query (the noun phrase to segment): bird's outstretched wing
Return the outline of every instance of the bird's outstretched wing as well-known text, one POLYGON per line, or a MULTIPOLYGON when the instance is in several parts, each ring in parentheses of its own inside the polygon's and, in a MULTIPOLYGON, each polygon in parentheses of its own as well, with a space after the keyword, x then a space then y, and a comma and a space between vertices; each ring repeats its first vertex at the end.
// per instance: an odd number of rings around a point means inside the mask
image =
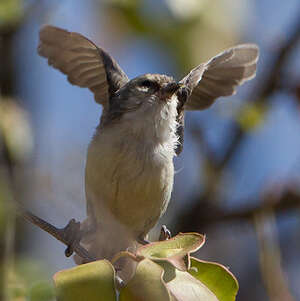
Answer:
POLYGON ((255 77, 256 71, 256 66, 259 54, 258 46, 254 44, 242 44, 229 49, 214 57, 206 63, 200 65, 192 70, 181 82, 185 84, 189 91, 189 95, 184 106, 184 109, 189 110, 201 110, 205 109, 214 103, 215 99, 222 96, 229 96, 236 93, 236 87, 255 77))
POLYGON ((113 58, 105 51, 83 36, 77 33, 68 31, 49 25, 45 25, 40 31, 40 42, 38 48, 38 54, 48 59, 48 64, 66 74, 70 83, 82 87, 89 88, 94 94, 96 102, 106 107, 108 103, 110 95, 116 91, 121 87, 128 82, 128 78, 113 58))
POLYGON ((202 110, 207 108, 213 104, 216 98, 223 96, 230 96, 236 92, 236 87, 253 78, 256 74, 256 66, 259 54, 259 49, 257 45, 253 44, 242 44, 229 49, 214 57, 206 63, 201 64, 195 68, 185 77, 179 82, 185 85, 177 94, 179 100, 178 109, 178 116, 177 121, 178 123, 177 134, 179 138, 179 143, 175 151, 178 156, 183 149, 184 123, 184 110, 202 110))

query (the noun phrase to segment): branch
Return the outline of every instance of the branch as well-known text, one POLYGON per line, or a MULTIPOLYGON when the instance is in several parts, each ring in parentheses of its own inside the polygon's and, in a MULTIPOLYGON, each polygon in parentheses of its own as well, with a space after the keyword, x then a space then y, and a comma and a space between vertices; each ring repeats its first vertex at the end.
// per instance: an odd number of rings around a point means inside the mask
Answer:
POLYGON ((255 228, 259 250, 260 268, 263 281, 267 292, 269 296, 269 300, 278 301, 284 300, 287 301, 295 301, 295 299, 290 292, 285 274, 281 264, 281 256, 279 243, 278 238, 278 232, 276 226, 276 220, 274 215, 272 211, 267 211, 265 212, 261 212, 254 216, 254 222, 255 228))
POLYGON ((32 213, 22 209, 19 210, 23 218, 45 231, 66 245, 67 247, 65 254, 68 257, 72 255, 73 251, 79 256, 86 260, 88 262, 97 260, 91 256, 85 248, 80 245, 80 241, 84 233, 80 229, 80 222, 76 222, 75 219, 71 219, 67 225, 63 228, 57 228, 51 224, 33 214, 32 213))
MULTIPOLYGON (((210 226, 214 226, 219 223, 228 222, 252 222, 254 217, 258 214, 262 212, 267 212, 272 211, 277 214, 282 214, 287 212, 291 210, 300 209, 300 194, 292 190, 286 190, 280 197, 274 196, 266 196, 262 204, 253 208, 239 210, 232 212, 226 212, 218 207, 214 205, 214 201, 209 205, 205 204, 200 212, 195 212, 191 215, 189 210, 183 214, 178 227, 181 232, 198 231, 203 230, 203 228, 210 226), (181 224, 182 219, 183 221, 189 220, 189 223, 182 222, 181 224)), ((256 200, 250 200, 246 203, 254 203, 256 200)), ((174 230, 178 230, 177 228, 174 230)))

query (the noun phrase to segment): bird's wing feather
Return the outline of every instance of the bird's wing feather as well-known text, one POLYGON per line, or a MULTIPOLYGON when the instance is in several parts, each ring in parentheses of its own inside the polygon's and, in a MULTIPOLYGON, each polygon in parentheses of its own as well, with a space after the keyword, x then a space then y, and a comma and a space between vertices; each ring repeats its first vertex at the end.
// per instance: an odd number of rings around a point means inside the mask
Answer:
POLYGON ((176 134, 178 138, 178 143, 175 149, 176 156, 182 152, 183 148, 184 136, 184 113, 185 105, 191 94, 193 90, 198 84, 201 79, 206 67, 206 64, 201 64, 195 68, 185 77, 179 82, 184 86, 178 90, 177 95, 178 100, 177 111, 177 129, 176 134))
POLYGON ((184 127, 184 110, 202 110, 207 108, 213 104, 216 98, 223 96, 228 96, 234 94, 237 86, 255 77, 256 71, 256 66, 259 54, 258 46, 254 44, 242 44, 229 49, 214 57, 206 63, 201 64, 195 68, 179 82, 185 85, 177 92, 178 100, 178 114, 177 121, 178 123, 177 132, 179 143, 175 150, 176 154, 179 155, 183 149, 184 127))
POLYGON ((113 58, 102 49, 98 47, 92 42, 83 36, 77 33, 68 31, 49 25, 45 25, 40 31, 40 42, 38 48, 38 54, 48 59, 48 64, 66 74, 70 83, 82 87, 89 88, 94 94, 96 102, 105 106, 108 103, 110 95, 116 91, 121 87, 128 82, 128 78, 113 58))
POLYGON ((187 86, 190 94, 185 104, 184 109, 189 110, 201 110, 205 109, 214 103, 215 99, 222 96, 228 96, 236 93, 236 87, 253 78, 256 74, 256 66, 259 54, 258 46, 254 44, 242 44, 229 49, 214 57, 206 63, 200 65, 192 70, 181 82, 187 86))

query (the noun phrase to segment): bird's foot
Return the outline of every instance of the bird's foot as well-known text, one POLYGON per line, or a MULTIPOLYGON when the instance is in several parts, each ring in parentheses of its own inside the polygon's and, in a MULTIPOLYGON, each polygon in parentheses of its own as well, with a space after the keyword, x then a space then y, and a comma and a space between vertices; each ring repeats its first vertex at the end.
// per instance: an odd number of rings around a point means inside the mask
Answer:
POLYGON ((140 237, 137 238, 137 242, 143 245, 146 245, 150 243, 150 241, 146 239, 145 238, 140 236, 140 237))
MULTIPOLYGON (((162 225, 160 232, 159 241, 164 241, 170 239, 172 236, 170 230, 165 226, 167 225, 162 225)), ((143 245, 146 245, 150 243, 150 241, 141 236, 137 238, 137 242, 143 245)))
POLYGON ((66 257, 70 257, 73 253, 75 251, 76 247, 80 245, 80 242, 82 238, 90 234, 95 232, 95 228, 94 224, 92 224, 88 226, 79 222, 77 222, 74 218, 69 221, 69 223, 62 229, 60 229, 61 233, 63 234, 64 238, 67 243, 67 248, 65 251, 65 255, 66 257))
POLYGON ((167 225, 162 225, 159 238, 159 241, 164 241, 170 239, 172 236, 170 230, 165 226, 167 225))
POLYGON ((92 257, 85 248, 80 245, 80 242, 83 236, 86 235, 87 231, 81 229, 81 223, 76 221, 75 219, 71 219, 67 225, 63 228, 58 228, 37 216, 30 212, 19 207, 20 214, 28 221, 37 226, 41 229, 45 231, 66 245, 67 245, 67 249, 65 251, 65 255, 68 257, 72 255, 75 250, 77 255, 84 259, 88 262, 96 260, 93 256, 92 257))
POLYGON ((69 221, 69 223, 60 231, 63 233, 65 240, 67 244, 67 247, 65 251, 65 255, 66 257, 70 257, 73 253, 76 246, 80 244, 80 240, 82 239, 83 235, 82 231, 80 229, 80 222, 77 222, 74 218, 69 221))

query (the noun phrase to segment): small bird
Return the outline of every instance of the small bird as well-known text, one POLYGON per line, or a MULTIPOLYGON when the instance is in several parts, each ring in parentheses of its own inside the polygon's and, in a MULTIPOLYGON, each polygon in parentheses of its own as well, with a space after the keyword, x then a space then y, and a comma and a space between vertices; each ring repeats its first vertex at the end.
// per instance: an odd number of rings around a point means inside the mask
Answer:
MULTIPOLYGON (((95 258, 106 258, 110 260, 117 252, 133 247, 134 243, 145 240, 149 232, 166 210, 170 199, 173 186, 174 171, 173 158, 181 153, 183 145, 184 123, 184 114, 186 110, 202 110, 211 106, 218 97, 233 95, 236 91, 236 87, 255 77, 259 51, 258 46, 254 44, 244 44, 233 47, 192 69, 190 73, 177 83, 171 76, 156 74, 145 74, 130 80, 117 63, 109 54, 82 35, 52 26, 46 25, 40 31, 39 55, 47 58, 50 65, 66 74, 70 83, 82 87, 88 88, 93 92, 95 101, 103 106, 102 116, 88 149, 85 173, 85 186, 87 206, 87 218, 81 225, 83 229, 94 229, 83 238, 82 243, 95 258)), ((77 257, 77 262, 82 263, 77 257)))

